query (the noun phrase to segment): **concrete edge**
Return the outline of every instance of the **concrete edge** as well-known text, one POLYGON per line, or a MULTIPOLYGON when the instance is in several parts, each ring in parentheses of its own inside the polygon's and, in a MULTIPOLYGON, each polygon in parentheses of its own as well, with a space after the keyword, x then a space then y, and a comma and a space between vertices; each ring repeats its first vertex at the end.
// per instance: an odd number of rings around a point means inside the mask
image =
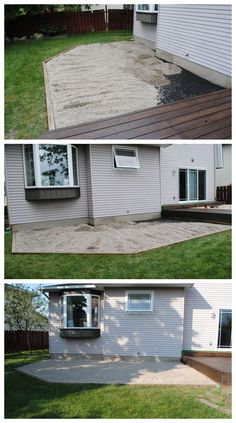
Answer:
POLYGON ((46 110, 47 114, 48 128, 49 130, 53 130, 56 129, 55 125, 55 121, 53 111, 51 94, 49 84, 48 72, 47 71, 46 64, 44 61, 42 64, 43 68, 44 80, 44 85, 46 104, 46 110))

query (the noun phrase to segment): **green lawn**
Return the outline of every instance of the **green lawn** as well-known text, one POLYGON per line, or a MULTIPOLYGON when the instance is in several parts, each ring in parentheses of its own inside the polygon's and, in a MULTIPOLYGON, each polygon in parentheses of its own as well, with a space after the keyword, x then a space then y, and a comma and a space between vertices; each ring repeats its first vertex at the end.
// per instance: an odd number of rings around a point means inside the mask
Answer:
POLYGON ((5 279, 88 279, 92 278, 117 279, 217 279, 231 279, 231 229, 221 233, 195 239, 170 246, 153 250, 138 254, 116 255, 64 254, 11 254, 11 234, 7 233, 5 237, 5 279))
POLYGON ((196 418, 230 418, 229 414, 223 411, 230 408, 230 395, 222 389, 207 387, 168 386, 164 387, 149 385, 106 385, 84 384, 61 384, 47 383, 21 373, 16 370, 18 366, 47 357, 47 351, 36 351, 31 358, 25 352, 18 355, 6 355, 5 409, 5 418, 95 418, 196 418), (208 400, 212 407, 201 403, 201 399, 208 400))
POLYGON ((76 35, 61 39, 32 40, 23 42, 10 42, 6 44, 5 55, 5 137, 15 139, 24 139, 36 138, 47 130, 47 121, 42 62, 60 52, 71 47, 81 44, 100 43, 127 40, 131 39, 132 33, 128 31, 110 31, 108 32, 91 33, 83 35, 76 35))

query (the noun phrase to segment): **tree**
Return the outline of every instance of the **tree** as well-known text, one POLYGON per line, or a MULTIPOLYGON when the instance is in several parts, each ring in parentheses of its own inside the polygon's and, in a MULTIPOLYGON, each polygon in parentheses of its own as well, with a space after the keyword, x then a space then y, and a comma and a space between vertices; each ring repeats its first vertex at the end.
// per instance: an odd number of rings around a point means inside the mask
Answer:
POLYGON ((22 330, 26 332, 26 337, 28 348, 31 355, 31 344, 29 335, 29 331, 43 329, 45 328, 45 324, 47 319, 46 314, 46 309, 47 305, 45 300, 40 292, 36 290, 31 291, 28 287, 26 288, 24 284, 17 284, 11 285, 7 284, 5 287, 5 323, 13 330, 22 330))

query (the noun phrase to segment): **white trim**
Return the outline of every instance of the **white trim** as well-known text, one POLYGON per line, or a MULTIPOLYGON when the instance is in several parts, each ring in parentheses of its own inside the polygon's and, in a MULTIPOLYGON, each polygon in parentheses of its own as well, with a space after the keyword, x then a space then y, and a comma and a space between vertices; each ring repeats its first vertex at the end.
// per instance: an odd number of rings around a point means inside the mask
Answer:
MULTIPOLYGON (((178 169, 178 175, 177 173, 178 181, 178 202, 179 204, 196 203, 196 202, 200 204, 206 202, 208 197, 208 169, 204 167, 184 166, 179 166, 178 169), (189 170, 194 170, 201 171, 201 170, 206 172, 205 185, 206 183, 205 190, 205 197, 207 197, 203 200, 195 199, 197 200, 190 200, 189 198, 189 170), (187 193, 188 199, 186 200, 180 200, 179 197, 179 187, 180 189, 179 182, 179 172, 181 169, 186 170, 188 171, 187 174, 187 193)), ((197 173, 197 196, 198 194, 198 171, 197 173)))
POLYGON ((133 313, 131 314, 140 313, 152 313, 154 309, 154 291, 152 290, 126 290, 125 293, 125 311, 128 313, 133 313), (148 294, 151 296, 150 309, 151 310, 141 310, 143 309, 137 310, 131 310, 128 308, 129 302, 129 295, 131 294, 148 294))
POLYGON ((113 169, 116 170, 134 170, 136 171, 140 169, 140 167, 138 155, 138 148, 136 147, 132 147, 120 145, 113 145, 112 148, 112 157, 113 169), (131 151, 135 152, 135 155, 137 166, 121 166, 117 165, 116 154, 116 149, 122 150, 131 151), (114 164, 116 161, 116 167, 114 164))
POLYGON ((159 7, 158 10, 155 10, 155 4, 142 4, 145 5, 149 6, 149 10, 145 10, 139 9, 139 4, 136 4, 136 12, 141 13, 157 13, 157 15, 159 11, 159 7))
MULTIPOLYGON (((40 188, 47 189, 55 189, 55 188, 59 189, 72 188, 79 187, 79 180, 78 157, 78 147, 70 144, 66 145, 67 149, 68 171, 68 175, 69 185, 60 185, 46 186, 42 185, 41 176, 41 172, 39 164, 39 144, 32 144, 33 152, 34 169, 35 177, 35 186, 27 186, 26 168, 24 144, 22 146, 23 163, 24 175, 25 189, 36 189, 40 188), (77 173, 77 185, 74 184, 73 166, 72 155, 72 147, 75 148, 76 153, 77 173)), ((55 145, 65 146, 65 144, 57 144, 55 145)))
POLYGON ((63 311, 64 309, 63 318, 61 321, 63 320, 63 327, 60 326, 61 328, 66 329, 95 329, 99 329, 101 323, 100 319, 101 313, 100 315, 101 306, 100 304, 101 298, 99 295, 91 293, 92 294, 88 293, 82 294, 84 293, 79 293, 73 294, 68 293, 61 295, 61 299, 63 296, 63 311), (72 296, 79 297, 77 296, 82 296, 86 298, 87 302, 86 310, 87 318, 87 326, 85 327, 77 327, 67 326, 67 298, 72 296), (96 326, 92 326, 92 296, 98 298, 98 325, 96 326))

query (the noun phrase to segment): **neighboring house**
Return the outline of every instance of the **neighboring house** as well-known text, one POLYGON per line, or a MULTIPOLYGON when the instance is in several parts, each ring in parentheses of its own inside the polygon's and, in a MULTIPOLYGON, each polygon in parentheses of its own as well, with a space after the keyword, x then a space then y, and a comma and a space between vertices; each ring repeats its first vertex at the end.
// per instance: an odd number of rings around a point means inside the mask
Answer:
POLYGON ((136 5, 134 12, 134 28, 133 32, 135 40, 147 45, 156 50, 156 55, 160 58, 176 64, 199 76, 223 87, 231 87, 231 20, 232 6, 229 4, 169 4, 150 5, 146 4, 144 5, 136 5))
POLYGON ((218 168, 216 168, 216 185, 217 187, 224 186, 228 186, 232 184, 232 145, 230 144, 222 144, 222 167, 218 168))
POLYGON ((9 221, 13 230, 21 230, 24 226, 40 228, 52 226, 85 223, 96 224, 101 222, 105 219, 128 219, 136 221, 147 220, 160 217, 163 205, 174 204, 202 204, 215 201, 215 172, 216 164, 214 144, 158 145, 122 145, 94 144, 90 145, 8 144, 5 148, 6 187, 8 203, 9 221))
MULTIPOLYGON (((21 295, 29 297, 31 297, 31 301, 33 301, 35 294, 33 291, 29 291, 28 289, 24 289, 20 287, 15 286, 11 284, 6 284, 5 282, 4 287, 5 293, 5 297, 4 299, 6 304, 10 295, 12 290, 14 290, 19 293, 19 299, 18 303, 20 302, 21 296, 21 295)), ((48 318, 43 315, 35 311, 35 315, 38 317, 34 320, 38 322, 37 324, 31 325, 30 330, 37 331, 48 331, 48 318)), ((6 322, 4 322, 4 330, 6 331, 19 330, 19 326, 21 325, 21 321, 19 321, 17 326, 11 326, 6 322)), ((23 322, 22 325, 25 326, 25 322, 23 322)))
POLYGON ((49 347, 51 356, 85 355, 89 356, 156 357, 164 360, 169 359, 180 360, 183 351, 231 351, 231 321, 232 317, 231 288, 231 282, 166 282, 130 284, 124 283, 103 283, 82 285, 76 284, 63 284, 46 286, 42 288, 44 292, 49 292, 49 347))
MULTIPOLYGON (((133 9, 133 5, 125 4, 91 4, 89 10, 93 11, 100 10, 107 10, 111 9, 112 10, 116 9, 120 10, 127 9, 133 9)), ((82 4, 82 10, 87 10, 86 6, 83 6, 82 4)))

